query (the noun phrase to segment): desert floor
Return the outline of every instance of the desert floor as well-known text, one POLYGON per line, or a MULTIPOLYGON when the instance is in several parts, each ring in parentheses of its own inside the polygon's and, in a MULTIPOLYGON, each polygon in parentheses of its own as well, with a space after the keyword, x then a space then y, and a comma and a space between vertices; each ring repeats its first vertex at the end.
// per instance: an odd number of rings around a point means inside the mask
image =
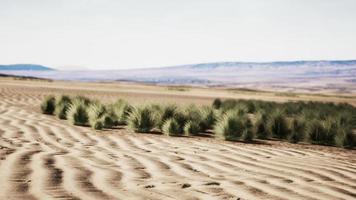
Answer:
POLYGON ((161 103, 166 102, 210 104, 214 97, 250 98, 281 101, 301 99, 356 103, 355 98, 351 96, 321 95, 300 94, 296 95, 286 94, 260 93, 252 91, 229 91, 217 89, 191 88, 173 88, 128 84, 53 82, 0 79, 0 199, 154 199, 326 199, 356 199, 356 151, 312 145, 292 144, 284 142, 269 141, 261 144, 251 144, 227 142, 209 138, 200 138, 170 137, 151 134, 135 134, 122 129, 118 130, 94 131, 90 128, 74 126, 53 116, 44 115, 39 112, 39 104, 44 96, 50 94, 84 95, 108 101, 113 101, 118 98, 124 98, 133 103, 154 102, 161 103))

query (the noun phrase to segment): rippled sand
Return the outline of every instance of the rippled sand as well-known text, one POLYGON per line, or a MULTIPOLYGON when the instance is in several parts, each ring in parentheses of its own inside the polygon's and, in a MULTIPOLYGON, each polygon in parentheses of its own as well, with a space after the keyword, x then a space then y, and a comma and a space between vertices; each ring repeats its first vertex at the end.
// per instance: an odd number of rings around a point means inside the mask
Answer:
MULTIPOLYGON (((51 116, 41 114, 38 108, 41 100, 45 94, 54 93, 76 94, 71 88, 54 89, 44 88, 39 84, 29 88, 26 81, 11 85, 0 83, 0 199, 239 199, 339 199, 356 199, 356 151, 308 145, 297 145, 271 141, 264 144, 250 144, 226 142, 207 138, 180 138, 149 134, 137 134, 129 133, 125 129, 95 132, 89 128, 75 126, 51 116)), ((92 91, 85 93, 89 96, 115 98, 120 96, 108 91, 99 93, 92 91)))

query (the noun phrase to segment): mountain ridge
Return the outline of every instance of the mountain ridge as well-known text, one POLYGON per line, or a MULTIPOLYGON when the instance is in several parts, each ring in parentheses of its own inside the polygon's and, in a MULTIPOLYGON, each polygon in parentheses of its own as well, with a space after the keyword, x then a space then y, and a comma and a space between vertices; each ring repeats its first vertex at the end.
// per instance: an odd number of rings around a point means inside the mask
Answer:
POLYGON ((10 64, 8 65, 0 65, 0 72, 1 70, 6 71, 20 71, 18 70, 25 71, 51 71, 55 69, 46 66, 35 64, 10 64))
POLYGON ((208 68, 229 67, 251 67, 255 66, 259 67, 266 66, 274 66, 278 67, 287 66, 309 66, 313 67, 320 66, 345 66, 356 65, 356 60, 297 60, 293 61, 282 61, 260 62, 247 62, 239 61, 233 62, 235 61, 219 62, 213 62, 203 63, 189 64, 173 66, 160 67, 160 69, 167 68, 208 68))

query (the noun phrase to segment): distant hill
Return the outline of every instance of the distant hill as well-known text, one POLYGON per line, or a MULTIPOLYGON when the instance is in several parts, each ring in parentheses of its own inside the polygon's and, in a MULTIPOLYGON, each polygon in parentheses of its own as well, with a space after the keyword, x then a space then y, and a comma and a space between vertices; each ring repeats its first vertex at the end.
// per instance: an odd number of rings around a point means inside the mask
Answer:
POLYGON ((170 68, 180 68, 203 69, 208 69, 223 68, 254 67, 304 67, 302 66, 311 67, 329 67, 356 66, 356 60, 330 60, 332 61, 325 60, 321 60, 319 61, 287 61, 265 62, 220 62, 206 63, 192 64, 177 66, 167 67, 170 68))
POLYGON ((35 80, 46 81, 51 82, 52 80, 50 79, 42 78, 27 76, 21 76, 8 74, 4 74, 0 73, 0 77, 13 78, 16 80, 35 80))
POLYGON ((0 71, 10 70, 17 71, 19 70, 24 71, 45 71, 54 70, 54 69, 44 66, 40 65, 30 64, 13 64, 11 65, 0 65, 0 71))
POLYGON ((82 70, 78 71, 50 70, 50 68, 39 68, 43 70, 29 70, 29 67, 25 70, 1 71, 0 65, 0 73, 22 76, 27 76, 58 80, 95 81, 125 81, 172 85, 188 85, 228 87, 233 87, 266 90, 295 91, 295 90, 308 92, 321 91, 330 91, 343 94, 350 93, 356 94, 356 60, 337 60, 335 61, 289 61, 267 62, 219 62, 211 63, 193 64, 155 68, 120 70, 82 70))

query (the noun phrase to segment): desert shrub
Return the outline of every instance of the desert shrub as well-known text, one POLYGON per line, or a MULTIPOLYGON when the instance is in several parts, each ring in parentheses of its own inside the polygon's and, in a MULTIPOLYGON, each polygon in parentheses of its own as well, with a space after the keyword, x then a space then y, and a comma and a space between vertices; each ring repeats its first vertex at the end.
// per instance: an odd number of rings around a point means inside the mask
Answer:
POLYGON ((288 140, 293 143, 297 143, 306 139, 306 124, 303 118, 299 117, 300 118, 295 118, 290 121, 290 125, 289 130, 290 128, 290 133, 288 137, 288 140))
POLYGON ((128 124, 129 128, 136 132, 141 133, 150 132, 154 127, 156 123, 155 121, 154 114, 152 110, 149 106, 143 106, 139 107, 134 107, 128 118, 128 124))
POLYGON ((188 121, 184 126, 184 131, 185 135, 196 135, 201 131, 200 128, 200 127, 199 123, 192 121, 188 121))
POLYGON ((263 112, 259 112, 255 115, 256 119, 255 122, 253 125, 253 129, 254 135, 255 135, 260 139, 266 139, 270 137, 269 133, 267 129, 267 115, 263 112))
POLYGON ((200 127, 202 131, 204 131, 208 129, 211 129, 214 125, 217 119, 217 114, 215 110, 210 107, 206 106, 203 106, 201 110, 201 118, 200 127))
POLYGON ((205 131, 212 128, 216 121, 217 116, 216 115, 216 111, 210 107, 206 106, 202 107, 198 107, 194 105, 189 105, 184 111, 185 116, 187 121, 192 121, 198 124, 199 124, 200 128, 201 131, 205 131))
POLYGON ((308 139, 312 142, 317 142, 323 139, 323 135, 325 135, 325 132, 324 127, 322 123, 322 121, 315 119, 309 122, 308 122, 306 131, 308 135, 308 139))
POLYGON ((334 141, 335 146, 340 147, 353 147, 355 142, 355 137, 352 132, 352 130, 347 128, 341 127, 339 127, 336 132, 335 134, 334 141))
POLYGON ((173 118, 169 118, 171 119, 168 119, 164 122, 162 126, 162 130, 165 135, 174 136, 182 135, 182 132, 180 127, 176 120, 173 118))
POLYGON ((88 124, 88 119, 89 119, 87 111, 87 106, 88 106, 85 101, 78 99, 74 99, 70 105, 67 112, 67 118, 72 124, 77 125, 84 126, 88 124))
POLYGON ((169 104, 171 105, 166 105, 157 109, 156 110, 155 119, 156 117, 157 124, 157 128, 161 130, 163 125, 168 119, 173 118, 177 110, 177 106, 174 104, 169 104))
POLYGON ((111 114, 113 119, 113 123, 116 125, 126 125, 128 117, 132 109, 132 105, 131 107, 125 100, 120 99, 112 105, 110 106, 111 114))
POLYGON ((225 113, 217 122, 214 127, 214 131, 217 136, 226 140, 236 140, 240 139, 243 133, 250 128, 251 123, 247 116, 242 116, 234 111, 230 111, 230 112, 225 113))
POLYGON ((335 138, 337 134, 338 131, 342 128, 337 120, 338 119, 333 118, 329 118, 323 121, 323 126, 325 131, 325 135, 323 136, 321 141, 319 142, 326 145, 335 145, 335 138))
POLYGON ((52 96, 46 96, 42 103, 41 104, 41 110, 43 114, 46 114, 53 115, 53 114, 55 110, 56 102, 55 97, 51 95, 52 96))
POLYGON ((334 143, 335 132, 334 132, 336 127, 335 126, 330 120, 326 120, 314 119, 307 123, 307 132, 309 139, 312 143, 316 144, 333 145, 334 143))
POLYGON ((103 127, 108 128, 112 128, 116 125, 115 116, 110 113, 107 110, 107 114, 106 112, 102 117, 101 120, 103 124, 103 127))
POLYGON ((104 105, 99 102, 93 102, 87 107, 88 119, 89 123, 91 127, 95 127, 93 126, 98 122, 96 121, 101 121, 103 116, 106 114, 106 109, 104 105))
POLYGON ((175 113, 174 114, 173 119, 178 123, 180 130, 180 132, 184 132, 183 127, 184 129, 184 126, 189 119, 187 117, 185 113, 185 112, 180 109, 177 109, 175 113))
POLYGON ((287 119, 285 115, 282 111, 277 110, 268 117, 267 124, 267 129, 268 133, 274 137, 278 138, 283 139, 287 138, 288 134, 289 134, 288 123, 287 119))
POLYGON ((212 107, 215 109, 220 109, 220 108, 222 104, 222 102, 220 98, 216 98, 216 100, 215 98, 212 104, 212 107))
POLYGON ((99 119, 97 120, 91 125, 93 129, 98 130, 102 130, 104 128, 104 124, 103 124, 102 120, 99 119))
POLYGON ((61 96, 56 102, 55 110, 55 114, 58 118, 63 119, 67 119, 67 112, 72 101, 70 97, 65 95, 61 96))

